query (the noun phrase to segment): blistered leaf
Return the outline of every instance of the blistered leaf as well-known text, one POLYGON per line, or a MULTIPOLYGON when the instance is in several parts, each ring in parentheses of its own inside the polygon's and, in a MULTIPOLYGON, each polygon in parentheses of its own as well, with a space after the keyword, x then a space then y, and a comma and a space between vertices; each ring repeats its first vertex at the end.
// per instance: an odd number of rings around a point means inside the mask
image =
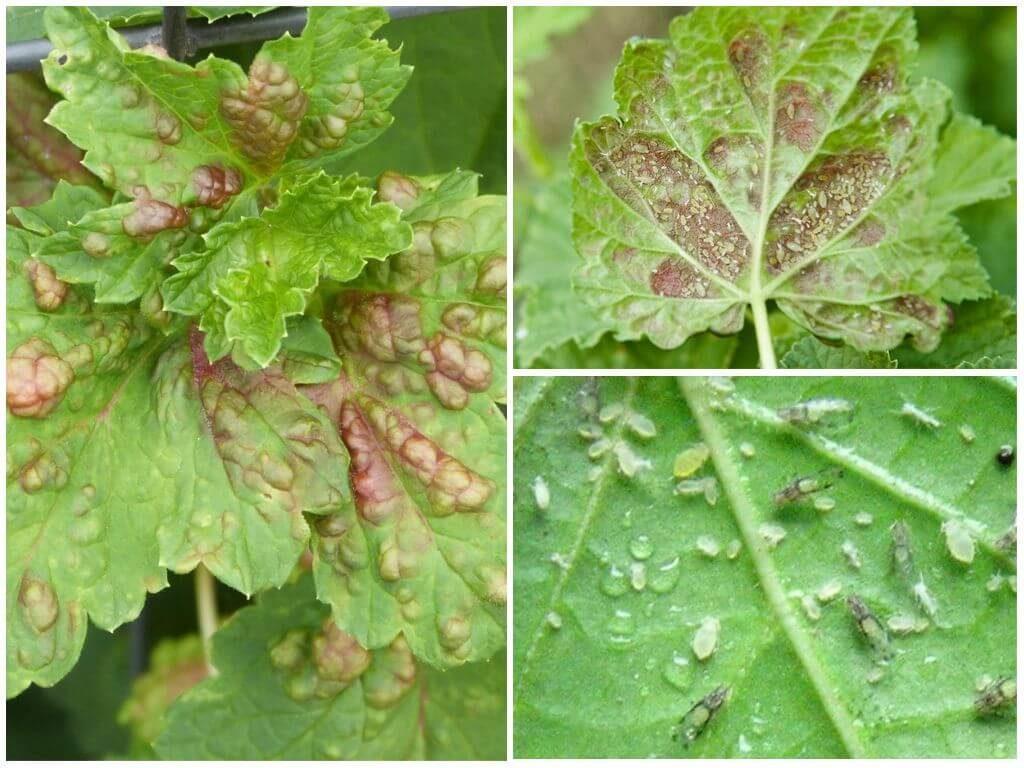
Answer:
POLYGON ((339 380, 304 390, 335 421, 351 457, 355 508, 316 522, 314 571, 320 597, 333 605, 336 622, 370 649, 388 645, 401 632, 417 657, 442 667, 490 657, 504 642, 505 569, 504 490, 504 419, 492 400, 504 393, 504 199, 475 196, 475 176, 457 172, 445 178, 419 179, 391 176, 381 178, 381 197, 399 202, 415 231, 413 246, 342 287, 325 314, 325 326, 334 339, 344 370, 339 380))
POLYGON ((290 73, 310 101, 286 158, 305 164, 312 160, 322 162, 349 154, 372 141, 390 125, 393 119, 387 108, 404 87, 412 72, 412 67, 399 65, 399 51, 390 49, 385 41, 372 39, 372 34, 389 20, 386 11, 378 7, 309 7, 307 25, 298 39, 287 35, 264 46, 260 54, 290 73))
POLYGON ((160 758, 178 760, 229 759, 341 760, 424 759, 503 759, 505 726, 504 659, 500 654, 490 662, 441 673, 416 661, 401 636, 385 647, 368 652, 330 620, 328 608, 314 599, 309 577, 280 590, 261 595, 256 605, 242 609, 214 637, 214 664, 219 674, 197 685, 172 705, 155 746, 160 758))
POLYGON ((823 8, 784 9, 702 8, 673 20, 670 40, 629 41, 615 77, 619 115, 578 127, 570 160, 575 179, 575 241, 585 263, 576 276, 579 291, 627 340, 646 336, 663 348, 675 347, 700 330, 732 333, 742 328, 746 306, 752 308, 764 365, 773 364, 764 303, 771 300, 792 319, 820 337, 841 340, 862 351, 888 350, 909 336, 919 351, 934 350, 949 322, 945 303, 981 298, 990 292, 985 272, 949 210, 974 200, 1005 193, 1014 168, 1013 143, 959 117, 943 130, 950 99, 944 86, 912 77, 916 46, 910 8, 823 8), (984 157, 986 182, 948 151, 966 134, 972 155, 984 157), (959 193, 936 195, 931 180, 959 193))
POLYGON ((187 571, 202 561, 223 581, 246 593, 284 582, 305 546, 309 532, 302 512, 325 512, 344 505, 350 495, 344 480, 347 459, 332 426, 275 368, 249 376, 226 362, 211 366, 203 356, 201 341, 154 334, 138 311, 104 308, 48 275, 29 255, 42 236, 9 227, 7 246, 7 345, 8 473, 7 600, 8 694, 13 696, 32 682, 52 686, 77 660, 88 619, 108 631, 138 615, 146 593, 166 586, 165 567, 187 571))
MULTIPOLYGON (((389 203, 373 203, 373 190, 360 186, 358 176, 338 180, 321 173, 298 182, 282 194, 276 207, 265 209, 258 218, 246 218, 217 225, 204 238, 204 247, 184 254, 173 263, 180 272, 167 280, 162 288, 169 311, 203 318, 201 327, 224 341, 221 346, 237 342, 242 352, 260 366, 266 366, 278 353, 288 317, 303 314, 308 297, 323 277, 345 282, 359 274, 367 260, 380 260, 407 247, 412 236, 410 225, 400 220, 400 209, 389 203)), ((214 360, 224 354, 224 349, 208 346, 208 352, 214 360)))
POLYGON ((1006 543, 1016 511, 1016 469, 994 459, 999 446, 1015 441, 1016 387, 998 378, 607 378, 599 380, 555 377, 517 381, 515 408, 514 728, 517 757, 1012 757, 1017 725, 1012 711, 985 718, 975 712, 977 678, 1015 677, 1016 638, 1015 560, 1006 543), (685 481, 714 481, 719 491, 714 504, 702 493, 679 493, 673 465, 679 452, 702 443, 710 450, 709 462, 685 481), (649 466, 629 477, 612 449, 591 459, 596 424, 610 443, 624 445, 649 466), (976 551, 969 567, 949 554, 942 525, 951 520, 970 533, 976 551), (630 413, 641 413, 658 426, 656 436, 643 440, 629 430, 630 413), (543 513, 534 506, 532 481, 543 475, 551 498, 543 513), (907 404, 943 423, 932 429, 903 414, 907 404), (729 693, 710 714, 699 707, 723 686, 729 693))
POLYGON ((46 10, 47 32, 55 48, 43 65, 48 85, 66 98, 51 111, 48 121, 86 151, 85 164, 110 186, 134 198, 158 201, 172 207, 223 207, 249 183, 265 181, 277 171, 294 144, 298 154, 311 155, 303 147, 326 130, 335 147, 354 147, 369 142, 389 124, 385 109, 409 77, 409 69, 398 66, 396 54, 368 37, 387 18, 383 11, 342 7, 311 9, 306 33, 297 41, 289 37, 267 44, 256 56, 247 74, 236 63, 210 56, 194 68, 155 53, 130 50, 126 42, 85 8, 56 7, 46 10), (338 127, 352 121, 352 139, 338 127))

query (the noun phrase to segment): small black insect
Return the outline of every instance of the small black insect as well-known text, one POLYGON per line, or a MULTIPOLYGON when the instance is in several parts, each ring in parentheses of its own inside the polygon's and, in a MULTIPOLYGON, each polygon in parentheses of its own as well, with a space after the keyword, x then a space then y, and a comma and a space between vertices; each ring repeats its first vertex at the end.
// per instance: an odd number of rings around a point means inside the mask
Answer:
POLYGON ((1009 445, 1002 445, 996 455, 996 459, 999 464, 1004 467, 1009 467, 1013 464, 1015 457, 1015 450, 1013 446, 1009 445))

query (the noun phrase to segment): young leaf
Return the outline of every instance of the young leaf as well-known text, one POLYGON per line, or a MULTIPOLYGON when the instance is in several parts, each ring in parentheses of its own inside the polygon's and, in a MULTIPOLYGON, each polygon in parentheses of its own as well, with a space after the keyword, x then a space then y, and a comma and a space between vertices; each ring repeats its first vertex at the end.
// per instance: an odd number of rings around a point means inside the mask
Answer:
POLYGON ((351 456, 355 509, 320 519, 315 526, 314 572, 319 596, 333 606, 336 622, 368 648, 386 647, 401 632, 417 657, 442 668, 489 657, 504 644, 505 569, 504 492, 504 419, 492 400, 504 395, 505 262, 503 197, 476 197, 475 175, 458 172, 443 178, 382 177, 381 196, 401 204, 414 230, 413 246, 343 286, 325 314, 325 324, 338 349, 344 372, 336 381, 304 389, 334 420, 351 456))
MULTIPOLYGON (((228 344, 236 343, 242 353, 260 367, 268 365, 277 355, 286 330, 286 318, 304 313, 307 298, 323 277, 346 282, 359 274, 367 260, 380 260, 410 245, 412 228, 400 219, 401 212, 393 204, 372 202, 373 190, 360 186, 358 176, 339 180, 321 172, 298 182, 284 192, 276 206, 265 210, 258 218, 245 218, 215 226, 204 238, 205 248, 186 253, 173 263, 180 270, 163 284, 163 294, 169 311, 204 318, 200 327, 228 344)), ((207 348, 212 360, 224 355, 224 350, 207 348)))
POLYGON ((628 43, 615 78, 619 115, 578 126, 573 143, 575 241, 585 263, 577 275, 577 288, 624 339, 646 336, 664 349, 677 346, 702 329, 731 334, 743 326, 745 307, 751 306, 764 366, 775 366, 765 308, 769 299, 795 321, 820 337, 842 340, 861 351, 891 350, 907 336, 920 351, 935 349, 948 322, 945 303, 985 297, 990 292, 986 275, 949 210, 982 198, 1006 193, 1015 169, 1013 143, 958 117, 943 131, 950 95, 940 84, 911 78, 916 49, 910 8, 821 8, 785 9, 700 8, 673 21, 670 40, 636 40, 628 43), (965 134, 973 157, 984 156, 985 183, 959 158, 965 134), (936 193, 930 180, 958 193, 936 193))
POLYGON ((995 378, 881 378, 601 379, 526 379, 515 395, 515 744, 518 757, 1006 757, 1014 752, 1016 725, 1012 710, 986 718, 975 711, 976 680, 1014 675, 1016 639, 1015 560, 1000 541, 1015 522, 1016 470, 995 460, 998 448, 1016 439, 1014 383, 995 378), (688 713, 723 685, 729 693, 696 736, 688 713), (889 648, 878 631, 863 636, 846 600, 855 595, 885 628, 889 648), (972 543, 973 561, 965 564, 946 547, 952 529, 972 543), (894 525, 909 544, 910 558, 894 556, 894 525), (537 477, 547 488, 546 509, 536 502, 537 477), (699 447, 701 457, 687 466, 676 458, 699 447))
POLYGON ((308 576, 296 583, 260 596, 256 605, 242 609, 215 635, 213 663, 219 674, 191 689, 172 705, 155 746, 160 758, 178 760, 217 759, 288 759, 292 760, 503 759, 505 752, 504 660, 500 654, 489 662, 441 673, 417 662, 401 636, 380 650, 368 651, 331 622, 328 609, 315 600, 308 576), (468 696, 467 683, 475 693, 468 696))

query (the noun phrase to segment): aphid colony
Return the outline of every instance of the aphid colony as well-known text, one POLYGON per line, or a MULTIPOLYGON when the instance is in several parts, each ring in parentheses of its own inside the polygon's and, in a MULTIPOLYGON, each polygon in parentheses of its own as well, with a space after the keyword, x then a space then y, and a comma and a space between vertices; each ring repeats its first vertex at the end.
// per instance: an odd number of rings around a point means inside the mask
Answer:
MULTIPOLYGON (((625 438, 628 433, 642 440, 653 438, 657 432, 655 424, 647 417, 639 412, 627 409, 622 403, 612 403, 599 407, 595 382, 591 379, 580 392, 580 402, 586 421, 578 430, 578 434, 589 443, 588 456, 592 461, 600 461, 609 453, 614 457, 619 473, 630 479, 642 471, 651 467, 651 462, 638 454, 625 438), (605 431, 606 426, 614 430, 612 435, 606 436, 605 431)), ((601 474, 602 464, 591 469, 590 480, 596 480, 601 474)))

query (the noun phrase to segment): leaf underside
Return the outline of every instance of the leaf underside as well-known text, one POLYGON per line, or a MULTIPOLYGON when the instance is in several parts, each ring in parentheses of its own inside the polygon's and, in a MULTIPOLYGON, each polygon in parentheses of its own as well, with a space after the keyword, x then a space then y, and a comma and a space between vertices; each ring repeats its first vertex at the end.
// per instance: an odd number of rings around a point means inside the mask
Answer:
POLYGON ((515 415, 515 752, 518 757, 1010 757, 1016 752, 1013 709, 984 718, 974 710, 979 677, 1015 676, 1015 558, 996 543, 1014 523, 1016 472, 994 460, 998 447, 1014 440, 1015 387, 1002 379, 761 379, 541 379, 517 383, 515 415), (885 664, 859 632, 845 600, 858 595, 882 623, 909 616, 920 631, 902 635, 888 629, 891 657, 885 664), (778 416, 781 408, 822 397, 844 398, 855 407, 849 422, 796 427, 778 416), (711 458, 688 479, 718 478, 712 506, 702 493, 673 495, 675 457, 702 441, 711 458), (731 688, 727 701, 693 742, 673 740, 673 730, 686 713, 720 684, 731 688), (826 470, 832 486, 780 507, 773 496, 798 478, 826 470), (970 565, 952 558, 941 527, 956 520, 969 531, 975 551, 970 565), (899 520, 907 524, 913 567, 906 576, 894 565, 891 526, 899 520), (717 646, 702 662, 693 649, 698 627, 717 620, 717 646), (912 593, 919 578, 936 602, 931 616, 912 593), (935 428, 900 412, 908 402, 942 424, 935 428), (597 450, 596 427, 612 445, 597 450))
POLYGON ((624 340, 646 337, 662 348, 675 347, 702 330, 733 334, 743 326, 745 310, 771 301, 792 320, 821 338, 840 340, 863 352, 889 350, 908 338, 920 352, 934 350, 949 322, 946 304, 989 296, 988 278, 952 212, 975 201, 1008 194, 1015 175, 1015 143, 970 118, 949 115, 949 93, 941 84, 913 77, 916 42, 911 8, 700 8, 673 21, 669 40, 630 40, 614 79, 619 115, 577 126, 570 159, 574 180, 574 238, 583 261, 574 278, 577 291, 624 340))

